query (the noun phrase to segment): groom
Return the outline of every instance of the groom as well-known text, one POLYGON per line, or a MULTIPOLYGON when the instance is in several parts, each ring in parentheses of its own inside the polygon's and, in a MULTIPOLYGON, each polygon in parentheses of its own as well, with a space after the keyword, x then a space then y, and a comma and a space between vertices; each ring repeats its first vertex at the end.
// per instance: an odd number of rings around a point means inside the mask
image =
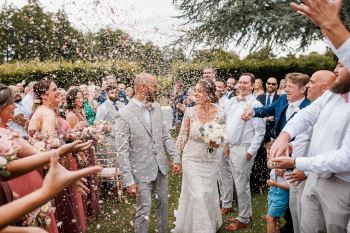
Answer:
POLYGON ((116 116, 114 130, 116 148, 118 156, 117 157, 124 185, 128 194, 137 199, 136 200, 135 233, 148 233, 152 201, 152 196, 155 198, 157 206, 156 212, 157 217, 158 233, 167 233, 168 203, 168 162, 166 156, 168 153, 172 158, 173 162, 172 169, 173 173, 177 174, 181 172, 181 164, 180 157, 174 143, 162 121, 161 106, 155 102, 157 91, 157 81, 155 77, 147 73, 142 73, 137 75, 134 81, 135 95, 128 105, 123 108, 116 116))

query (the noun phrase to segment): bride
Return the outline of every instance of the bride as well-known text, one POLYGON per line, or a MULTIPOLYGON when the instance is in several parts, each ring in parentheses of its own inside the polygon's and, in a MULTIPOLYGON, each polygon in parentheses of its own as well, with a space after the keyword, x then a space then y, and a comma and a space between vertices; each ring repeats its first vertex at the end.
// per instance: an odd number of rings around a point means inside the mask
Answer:
MULTIPOLYGON (((220 212, 218 190, 216 180, 217 159, 215 155, 215 149, 213 155, 207 153, 208 144, 204 143, 200 135, 200 128, 206 123, 215 121, 221 124, 225 123, 225 117, 224 113, 220 111, 216 103, 218 99, 215 94, 216 89, 214 81, 202 79, 197 83, 195 90, 196 106, 188 108, 185 113, 179 136, 177 142, 177 146, 182 154, 182 164, 183 172, 182 185, 175 225, 174 233, 213 233, 217 231, 222 224, 222 218, 220 212)), ((211 143, 210 147, 218 147, 219 145, 211 143)))

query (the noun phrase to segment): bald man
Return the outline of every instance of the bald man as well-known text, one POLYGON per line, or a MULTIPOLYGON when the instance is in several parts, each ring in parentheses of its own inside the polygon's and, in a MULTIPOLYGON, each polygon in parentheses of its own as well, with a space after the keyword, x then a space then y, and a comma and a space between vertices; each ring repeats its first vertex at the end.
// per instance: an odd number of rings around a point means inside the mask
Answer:
MULTIPOLYGON (((286 177, 298 184, 297 186, 293 185, 294 184, 290 185, 290 191, 289 206, 292 216, 294 233, 300 233, 301 213, 301 197, 304 189, 305 181, 307 177, 304 171, 300 171, 294 170, 291 174, 287 174, 286 177)), ((307 98, 313 102, 319 97, 322 96, 325 91, 329 90, 336 79, 336 76, 334 72, 327 70, 321 70, 315 72, 311 77, 309 82, 306 86, 308 89, 307 98)), ((303 157, 307 156, 308 149, 311 138, 312 130, 310 129, 304 133, 296 137, 294 142, 291 143, 291 147, 293 148, 293 157, 303 157)), ((323 231, 323 227, 318 230, 323 231)))
POLYGON ((137 75, 134 82, 135 88, 135 95, 128 105, 118 112, 115 116, 114 132, 116 149, 118 154, 117 158, 122 177, 123 183, 126 188, 127 193, 136 199, 136 213, 134 225, 136 233, 147 233, 149 229, 149 225, 152 202, 152 196, 154 197, 157 205, 156 211, 157 217, 158 233, 167 233, 168 207, 168 164, 166 154, 171 155, 173 162, 173 173, 177 174, 181 172, 181 163, 179 154, 171 137, 163 122, 160 104, 156 103, 157 89, 157 80, 153 75, 146 73, 142 73, 137 75))

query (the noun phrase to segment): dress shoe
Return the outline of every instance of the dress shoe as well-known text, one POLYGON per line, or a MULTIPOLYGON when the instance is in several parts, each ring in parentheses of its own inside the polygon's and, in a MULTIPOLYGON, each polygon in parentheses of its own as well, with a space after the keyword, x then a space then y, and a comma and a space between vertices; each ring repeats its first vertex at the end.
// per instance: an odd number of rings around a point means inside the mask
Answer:
POLYGON ((225 208, 221 207, 220 209, 221 215, 226 215, 232 212, 233 210, 233 208, 225 208))

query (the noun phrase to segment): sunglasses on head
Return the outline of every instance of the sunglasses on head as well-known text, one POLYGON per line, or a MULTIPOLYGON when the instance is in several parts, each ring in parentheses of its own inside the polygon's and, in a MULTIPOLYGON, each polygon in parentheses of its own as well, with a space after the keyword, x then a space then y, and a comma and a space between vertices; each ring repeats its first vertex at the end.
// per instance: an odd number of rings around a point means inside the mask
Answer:
POLYGON ((271 85, 275 86, 276 84, 277 83, 273 83, 267 82, 267 85, 271 85))

